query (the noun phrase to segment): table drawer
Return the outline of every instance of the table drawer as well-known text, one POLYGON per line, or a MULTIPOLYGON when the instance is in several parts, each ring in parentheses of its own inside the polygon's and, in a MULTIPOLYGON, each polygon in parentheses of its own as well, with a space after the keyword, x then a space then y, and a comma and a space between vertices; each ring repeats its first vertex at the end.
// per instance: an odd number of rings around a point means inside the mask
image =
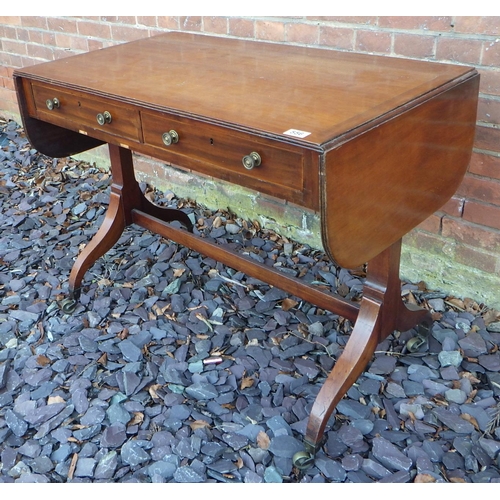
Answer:
POLYGON ((196 170, 210 175, 258 189, 278 197, 284 196, 292 191, 301 192, 304 188, 304 157, 302 149, 290 145, 278 143, 264 138, 187 118, 162 113, 142 112, 141 116, 143 131, 144 143, 155 148, 157 154, 163 158, 181 165, 191 160, 197 161, 196 170), (257 153, 261 163, 248 170, 243 164, 243 158, 253 153, 257 153), (163 134, 173 131, 178 135, 178 141, 167 146, 163 141, 163 134))
POLYGON ((130 107, 124 107, 111 100, 104 99, 75 91, 70 91, 59 87, 36 83, 32 83, 34 101, 38 118, 62 126, 88 134, 90 130, 97 130, 117 136, 139 141, 141 137, 140 119, 138 110, 130 107))

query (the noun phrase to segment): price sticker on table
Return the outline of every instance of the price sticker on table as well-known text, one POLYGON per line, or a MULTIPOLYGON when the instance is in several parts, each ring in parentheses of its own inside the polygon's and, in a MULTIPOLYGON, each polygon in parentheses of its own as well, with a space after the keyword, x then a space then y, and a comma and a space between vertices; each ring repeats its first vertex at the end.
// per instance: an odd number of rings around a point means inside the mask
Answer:
POLYGON ((285 135, 287 135, 299 138, 304 138, 311 134, 311 132, 308 132, 295 129, 290 129, 282 133, 285 135))

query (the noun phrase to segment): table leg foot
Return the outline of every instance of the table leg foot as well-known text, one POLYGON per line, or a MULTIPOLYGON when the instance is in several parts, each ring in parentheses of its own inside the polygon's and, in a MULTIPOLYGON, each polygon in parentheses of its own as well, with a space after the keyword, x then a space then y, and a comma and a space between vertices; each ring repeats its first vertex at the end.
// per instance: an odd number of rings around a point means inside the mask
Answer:
POLYGON ((295 453, 292 460, 293 466, 297 468, 301 473, 307 470, 314 465, 314 461, 315 451, 314 453, 307 451, 300 451, 295 453))
POLYGON ((408 324, 403 324, 401 328, 397 328, 401 331, 407 331, 418 323, 416 336, 408 340, 406 344, 406 348, 410 353, 418 352, 421 347, 426 344, 433 322, 432 316, 429 311, 413 308, 417 306, 406 306, 405 314, 408 319, 408 324), (404 327, 408 325, 408 329, 404 327))
POLYGON ((65 298, 58 302, 58 304, 60 308, 63 312, 65 314, 71 314, 76 310, 77 302, 76 298, 74 293, 70 293, 70 296, 65 298))

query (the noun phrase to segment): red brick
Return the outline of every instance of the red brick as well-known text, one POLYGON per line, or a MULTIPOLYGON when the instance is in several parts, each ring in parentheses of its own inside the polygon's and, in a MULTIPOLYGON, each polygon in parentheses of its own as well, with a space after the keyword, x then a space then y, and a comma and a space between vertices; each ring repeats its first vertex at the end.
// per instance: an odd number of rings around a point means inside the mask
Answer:
POLYGON ((34 59, 28 57, 15 54, 10 54, 10 62, 9 66, 15 68, 19 68, 27 66, 34 63, 39 62, 34 59))
POLYGON ((255 20, 255 36, 257 39, 275 41, 281 41, 281 42, 285 40, 285 28, 284 23, 280 22, 265 21, 255 20))
POLYGON ((249 19, 233 18, 229 18, 229 34, 235 36, 249 38, 253 38, 255 33, 255 24, 253 20, 249 19))
POLYGON ((474 146, 479 149, 485 150, 489 151, 500 152, 500 129, 490 127, 478 126, 476 128, 476 134, 474 146))
POLYGON ((6 88, 0 87, 0 100, 7 102, 13 102, 17 103, 16 94, 12 91, 6 88))
POLYGON ((43 45, 33 44, 28 44, 28 56, 46 61, 52 60, 53 58, 54 51, 52 47, 48 47, 43 45))
POLYGON ((360 51, 372 53, 390 53, 391 47, 392 36, 390 33, 364 30, 358 30, 356 33, 355 49, 360 51))
POLYGON ((433 36, 406 34, 396 33, 394 36, 394 53, 402 56, 411 57, 428 58, 434 56, 435 37, 433 36))
POLYGON ((348 28, 341 28, 329 26, 320 26, 320 43, 321 45, 333 47, 337 49, 354 50, 355 30, 348 28))
POLYGON ((481 95, 479 99, 478 110, 478 120, 484 122, 492 124, 500 124, 500 101, 486 97, 481 97, 481 95))
POLYGON ((15 34, 16 36, 12 38, 19 40, 18 41, 30 42, 30 37, 29 35, 31 30, 23 28, 16 28, 15 30, 15 34))
POLYGON ((500 66, 500 39, 496 39, 489 41, 484 41, 483 44, 482 64, 488 66, 492 66, 496 67, 500 66))
POLYGON ((481 270, 488 273, 493 273, 496 271, 497 255, 491 254, 477 249, 462 245, 458 245, 455 249, 455 259, 458 263, 466 265, 466 266, 481 270))
POLYGON ((307 20, 327 22, 342 23, 346 24, 367 25, 377 25, 377 17, 373 16, 307 16, 307 20))
POLYGON ((492 155, 477 153, 473 152, 469 168, 469 172, 478 175, 491 178, 500 180, 500 158, 492 155))
MULTIPOLYGON (((151 181, 156 180, 161 182, 165 182, 173 184, 186 183, 186 174, 190 173, 190 170, 181 166, 161 163, 146 155, 134 154, 134 164, 137 171, 151 179, 151 181), (164 168, 166 164, 169 168, 164 168)), ((197 174, 190 179, 190 181, 195 184, 197 181, 197 174)))
POLYGON ((464 179, 458 190, 459 194, 464 196, 468 199, 471 199, 497 205, 500 204, 500 182, 486 178, 472 176, 468 173, 464 179))
POLYGON ((149 36, 156 36, 165 33, 166 30, 165 29, 157 28, 149 28, 148 31, 149 36))
POLYGON ((179 28, 179 17, 175 16, 158 16, 157 23, 158 23, 158 27, 168 29, 174 30, 178 30, 179 28))
POLYGON ((76 21, 67 19, 59 17, 48 17, 47 20, 48 29, 56 32, 63 33, 77 33, 77 25, 76 21))
POLYGON ((485 226, 491 227, 496 229, 500 229, 500 200, 499 198, 497 205, 484 204, 474 201, 467 200, 464 209, 463 218, 468 221, 485 226))
POLYGON ((23 17, 21 16, 0 16, 0 24, 4 24, 14 26, 18 26, 22 25, 22 21, 23 17))
POLYGON ((122 42, 118 40, 114 40, 110 39, 111 40, 102 40, 102 48, 105 48, 120 44, 122 42))
POLYGON ((136 17, 134 16, 104 16, 99 19, 99 20, 112 23, 126 25, 135 25, 136 23, 136 17))
MULTIPOLYGON (((9 68, 17 68, 21 67, 20 60, 19 56, 10 54, 3 52, 0 49, 0 65, 2 65, 9 68)), ((1 48, 1 43, 0 46, 1 48)))
POLYGON ((441 218, 438 214, 433 214, 416 227, 418 229, 423 230, 432 233, 439 234, 441 227, 441 218))
POLYGON ((134 163, 136 170, 142 174, 152 178, 158 177, 157 168, 153 161, 148 157, 141 155, 134 155, 134 163))
POLYGON ((13 66, 12 61, 12 55, 5 52, 2 52, 1 47, 1 40, 0 42, 0 67, 2 66, 7 67, 11 67, 13 66))
POLYGON ((82 21, 78 21, 77 25, 78 33, 83 36, 99 38, 107 39, 111 38, 111 29, 110 25, 100 22, 82 21))
POLYGON ((70 34, 62 34, 56 33, 56 46, 60 49, 68 49, 74 51, 80 52, 84 52, 88 51, 88 40, 86 37, 70 34))
POLYGON ((27 45, 25 42, 21 42, 14 40, 3 40, 2 43, 2 47, 3 51, 8 52, 13 54, 17 54, 22 55, 27 54, 27 45))
POLYGON ((147 37, 148 33, 146 29, 144 29, 123 25, 119 24, 111 25, 111 38, 115 41, 125 42, 139 39, 147 37))
POLYGON ((482 42, 478 40, 468 39, 460 39, 449 37, 440 37, 437 41, 436 58, 441 61, 450 61, 468 64, 480 64, 483 46, 482 42))
POLYGON ((448 16, 442 17, 420 16, 381 16, 378 20, 378 26, 393 29, 400 29, 423 30, 444 32, 452 30, 452 18, 448 16))
POLYGON ((44 45, 53 46, 57 45, 56 44, 55 39, 55 33, 49 32, 44 32, 42 33, 43 43, 44 45))
POLYGON ((500 96, 500 76, 498 71, 495 67, 491 69, 482 67, 484 68, 479 68, 480 80, 480 92, 486 94, 500 96))
POLYGON ((299 43, 305 44, 314 45, 318 44, 319 40, 319 27, 316 25, 305 24, 299 23, 287 23, 286 26, 286 38, 288 42, 299 43))
POLYGON ((441 211, 449 215, 456 217, 461 217, 465 200, 463 197, 453 196, 441 209, 441 211))
POLYGON ((14 82, 12 78, 2 78, 3 82, 3 87, 15 92, 14 82))
POLYGON ((137 16, 137 24, 150 27, 157 27, 157 17, 155 16, 137 16))
POLYGON ((432 234, 422 231, 418 229, 414 229, 409 234, 405 236, 404 240, 413 246, 423 251, 436 252, 443 253, 443 247, 449 243, 446 240, 436 234, 432 234))
POLYGON ((69 57, 73 55, 77 55, 79 52, 66 48, 57 48, 57 47, 53 49, 53 59, 56 60, 63 59, 67 57, 69 57))
POLYGON ((28 34, 29 36, 29 42, 32 43, 40 44, 44 44, 44 32, 43 32, 39 30, 29 30, 28 34))
POLYGON ((444 217, 442 221, 442 235, 446 238, 452 238, 472 247, 485 249, 491 252, 500 252, 500 231, 488 228, 455 218, 444 217))
POLYGON ((281 219, 284 220, 286 216, 288 208, 286 204, 286 200, 276 197, 260 194, 258 196, 258 201, 259 213, 268 214, 273 214, 273 218, 277 220, 281 219))
POLYGON ((203 31, 208 33, 223 34, 227 34, 228 30, 228 23, 226 17, 214 16, 203 16, 203 31))
POLYGON ((17 28, 9 26, 4 25, 0 25, 0 38, 9 39, 17 39, 17 35, 16 30, 17 28))
POLYGON ((45 30, 48 28, 47 17, 37 16, 22 16, 21 19, 21 23, 23 27, 35 28, 38 29, 45 30))
POLYGON ((180 29, 188 31, 202 31, 202 16, 181 16, 179 19, 179 25, 180 29))
POLYGON ((496 16, 457 16, 454 21, 454 30, 458 33, 465 33, 489 35, 500 35, 500 17, 496 16))
POLYGON ((88 41, 88 49, 89 51, 98 50, 102 49, 104 46, 102 40, 90 39, 88 41))
POLYGON ((4 100, 2 96, 2 88, 0 88, 0 108, 4 117, 10 117, 19 118, 19 108, 16 101, 9 98, 4 100))

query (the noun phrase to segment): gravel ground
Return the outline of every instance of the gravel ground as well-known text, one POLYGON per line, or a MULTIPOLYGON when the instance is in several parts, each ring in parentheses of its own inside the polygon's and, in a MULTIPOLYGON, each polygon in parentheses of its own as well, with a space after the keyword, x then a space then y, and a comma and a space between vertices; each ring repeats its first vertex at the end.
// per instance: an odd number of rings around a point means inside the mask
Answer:
MULTIPOLYGON (((72 159, 52 160, 32 150, 16 122, 0 121, 0 483, 132 482, 173 483, 323 483, 500 482, 500 314, 487 306, 426 289, 425 284, 403 284, 404 299, 431 308, 435 321, 428 342, 415 354, 404 347, 415 332, 396 332, 380 345, 368 367, 337 408, 327 427, 325 446, 318 452, 314 466, 301 475, 293 467, 292 456, 299 451, 313 399, 349 337, 351 323, 160 237, 133 226, 126 230, 118 243, 87 272, 79 305, 71 316, 58 307, 66 292, 68 275, 77 254, 99 228, 109 197, 109 174, 72 159)), ((224 209, 213 213, 189 201, 143 186, 147 196, 157 203, 182 207, 197 225, 195 231, 249 253, 254 258, 358 301, 365 274, 336 268, 320 252, 260 228, 256 222, 244 221, 224 209)))

